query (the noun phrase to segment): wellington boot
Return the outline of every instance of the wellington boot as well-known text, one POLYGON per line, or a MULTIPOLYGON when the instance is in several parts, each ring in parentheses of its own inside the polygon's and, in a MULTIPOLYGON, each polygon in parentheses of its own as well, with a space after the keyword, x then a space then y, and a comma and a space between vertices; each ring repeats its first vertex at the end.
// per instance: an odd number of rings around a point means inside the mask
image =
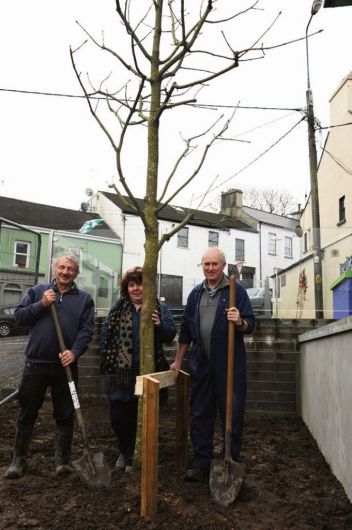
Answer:
POLYGON ((69 474, 72 470, 69 464, 69 460, 71 452, 71 448, 73 435, 73 426, 65 426, 65 428, 61 427, 62 428, 58 427, 56 435, 55 450, 55 458, 56 474, 62 476, 69 474))
POLYGON ((33 429, 32 425, 31 427, 24 429, 17 428, 15 438, 15 444, 13 460, 11 466, 7 470, 3 476, 7 479, 17 479, 23 476, 27 468, 26 459, 33 429))
POLYGON ((27 468, 26 459, 26 457, 14 457, 12 463, 3 476, 7 479, 17 479, 23 476, 27 468))

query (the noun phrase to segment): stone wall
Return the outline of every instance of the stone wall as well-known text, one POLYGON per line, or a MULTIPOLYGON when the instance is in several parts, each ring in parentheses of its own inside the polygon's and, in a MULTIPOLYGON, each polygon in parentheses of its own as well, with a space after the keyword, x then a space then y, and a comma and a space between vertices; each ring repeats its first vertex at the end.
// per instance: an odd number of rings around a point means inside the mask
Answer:
MULTIPOLYGON (((296 415, 297 411, 296 391, 299 384, 296 366, 298 350, 298 335, 325 324, 327 321, 307 320, 275 319, 257 318, 255 333, 246 337, 247 357, 247 412, 251 414, 273 414, 296 415)), ((102 395, 103 391, 99 383, 99 352, 98 339, 100 331, 101 319, 96 320, 96 331, 89 350, 79 361, 79 395, 102 395)), ((176 340, 170 345, 165 345, 165 352, 170 363, 174 360, 176 348, 176 340)), ((184 369, 187 370, 187 363, 185 359, 184 369)))
POLYGON ((296 367, 299 347, 297 338, 300 334, 325 324, 324 320, 313 320, 275 319, 257 318, 255 332, 246 337, 247 359, 247 398, 246 409, 248 413, 297 415, 297 401, 296 397, 299 386, 298 372, 296 367))

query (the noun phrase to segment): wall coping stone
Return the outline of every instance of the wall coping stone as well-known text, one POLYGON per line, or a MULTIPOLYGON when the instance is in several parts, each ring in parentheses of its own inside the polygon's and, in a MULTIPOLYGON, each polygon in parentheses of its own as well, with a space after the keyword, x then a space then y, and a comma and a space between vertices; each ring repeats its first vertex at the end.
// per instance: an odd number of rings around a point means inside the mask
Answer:
POLYGON ((321 339, 329 336, 334 335, 345 332, 352 331, 352 316, 345 317, 346 318, 333 322, 321 327, 312 330, 304 333, 298 336, 298 341, 301 343, 307 342, 313 340, 321 339))

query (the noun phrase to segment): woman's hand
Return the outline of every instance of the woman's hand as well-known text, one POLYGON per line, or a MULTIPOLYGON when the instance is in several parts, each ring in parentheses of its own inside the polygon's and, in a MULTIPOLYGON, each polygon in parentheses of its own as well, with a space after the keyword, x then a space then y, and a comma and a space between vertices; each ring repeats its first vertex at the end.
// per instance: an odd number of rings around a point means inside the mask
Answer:
POLYGON ((156 310, 154 310, 152 314, 152 321, 153 321, 155 326, 158 327, 161 325, 160 315, 158 311, 156 310))

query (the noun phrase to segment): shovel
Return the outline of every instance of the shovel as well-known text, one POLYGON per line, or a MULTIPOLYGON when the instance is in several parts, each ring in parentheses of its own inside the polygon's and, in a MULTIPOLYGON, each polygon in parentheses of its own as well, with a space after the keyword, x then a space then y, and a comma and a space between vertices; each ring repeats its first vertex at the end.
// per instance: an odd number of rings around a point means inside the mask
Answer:
MULTIPOLYGON (((80 428, 84 446, 84 450, 83 455, 80 460, 73 462, 74 469, 79 472, 84 482, 89 486, 110 486, 111 480, 111 472, 106 462, 105 462, 103 453, 99 452, 91 456, 87 437, 79 400, 75 384, 72 375, 72 371, 70 366, 64 366, 72 399, 78 424, 80 428)), ((55 305, 51 304, 50 308, 61 352, 66 350, 62 331, 55 305)))
MULTIPOLYGON (((210 475, 210 488, 211 496, 216 502, 222 506, 227 507, 235 500, 239 493, 242 485, 245 473, 245 464, 233 461, 231 457, 231 441, 232 425, 233 403, 233 380, 235 355, 234 353, 235 325, 233 321, 229 321, 228 340, 227 380, 226 401, 225 450, 225 455, 224 460, 213 460, 210 475)), ((234 275, 230 275, 229 307, 235 307, 235 288, 236 280, 234 275)))
POLYGON ((0 401, 0 406, 14 398, 18 395, 19 391, 19 388, 12 393, 0 401))

